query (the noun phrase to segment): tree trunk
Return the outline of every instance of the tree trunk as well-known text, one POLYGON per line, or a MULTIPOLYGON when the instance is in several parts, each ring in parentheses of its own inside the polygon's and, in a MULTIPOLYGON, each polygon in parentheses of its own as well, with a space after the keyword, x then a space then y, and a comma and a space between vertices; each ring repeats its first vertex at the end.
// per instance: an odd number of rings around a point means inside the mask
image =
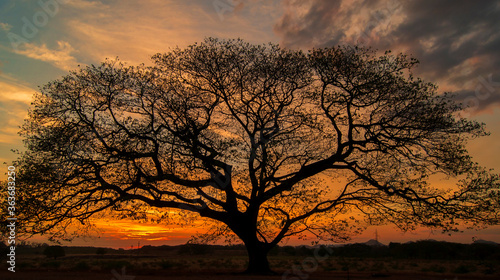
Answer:
POLYGON ((270 268, 268 258, 267 260, 267 255, 270 249, 267 245, 259 241, 254 242, 245 242, 246 247, 249 259, 248 266, 245 272, 247 274, 251 274, 268 275, 275 274, 270 268))
POLYGON ((260 241, 257 236, 257 211, 253 212, 249 211, 247 212, 254 213, 253 215, 247 213, 241 216, 232 218, 227 224, 231 229, 244 243, 248 254, 248 266, 244 273, 246 274, 269 275, 277 274, 271 271, 267 255, 273 246, 265 242, 260 241))

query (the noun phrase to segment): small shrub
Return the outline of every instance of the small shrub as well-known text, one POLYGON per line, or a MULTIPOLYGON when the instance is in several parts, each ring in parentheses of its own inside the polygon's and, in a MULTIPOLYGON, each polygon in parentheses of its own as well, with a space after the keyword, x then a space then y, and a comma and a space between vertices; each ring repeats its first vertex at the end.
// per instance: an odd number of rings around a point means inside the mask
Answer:
POLYGON ((172 262, 167 260, 162 260, 157 264, 163 269, 169 269, 174 267, 175 265, 176 264, 172 262))

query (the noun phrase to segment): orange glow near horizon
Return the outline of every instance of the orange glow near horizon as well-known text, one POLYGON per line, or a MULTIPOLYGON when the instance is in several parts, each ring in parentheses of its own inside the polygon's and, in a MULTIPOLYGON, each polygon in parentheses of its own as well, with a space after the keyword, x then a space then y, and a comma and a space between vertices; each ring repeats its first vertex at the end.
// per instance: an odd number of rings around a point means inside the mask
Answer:
MULTIPOLYGON (((194 236, 207 231, 206 222, 201 219, 196 219, 190 224, 179 225, 174 221, 180 217, 172 218, 172 224, 165 224, 124 219, 118 220, 107 218, 100 218, 92 221, 98 231, 99 235, 93 235, 88 238, 78 238, 71 242, 62 242, 67 246, 86 246, 107 247, 117 249, 148 245, 156 246, 167 245, 179 245, 187 243, 194 236)), ((382 225, 380 226, 369 226, 365 231, 358 235, 354 235, 345 243, 362 243, 375 238, 375 232, 377 231, 380 242, 387 245, 391 242, 403 242, 431 239, 450 242, 469 243, 479 239, 500 243, 500 225, 479 231, 463 229, 463 233, 444 234, 439 231, 425 228, 419 228, 414 231, 405 233, 398 230, 392 225, 382 225)), ((442 175, 437 175, 430 178, 429 183, 439 189, 449 189, 457 182, 442 175)), ((319 241, 311 235, 306 239, 299 239, 296 235, 284 240, 278 245, 285 246, 312 245, 314 241, 319 241)), ((158 210, 174 214, 179 210, 171 209, 156 209, 150 212, 153 216, 158 210)), ((39 237, 29 240, 35 242, 48 243, 46 239, 39 237)), ((341 178, 334 178, 335 182, 342 183, 341 178)), ((340 215, 339 218, 347 218, 350 214, 340 215)), ((215 243, 223 246, 222 240, 215 243)), ((320 244, 331 244, 331 242, 320 242, 320 244)))
MULTIPOLYGON (((63 246, 84 246, 105 247, 117 249, 122 248, 135 248, 148 245, 155 246, 168 245, 172 246, 186 244, 200 229, 188 228, 173 228, 162 225, 143 224, 138 224, 133 221, 113 221, 113 225, 100 226, 102 237, 77 238, 71 242, 63 241, 63 246)), ((375 238, 377 233, 379 242, 387 245, 392 242, 397 242, 402 243, 421 240, 431 239, 441 241, 464 243, 471 243, 475 240, 485 240, 500 243, 500 226, 496 226, 482 230, 465 230, 461 233, 444 234, 437 230, 432 230, 425 228, 419 228, 414 231, 405 233, 398 230, 391 225, 384 225, 370 227, 359 235, 353 237, 345 243, 362 243, 375 238)), ((278 245, 285 246, 313 245, 314 238, 302 240, 294 236, 284 240, 278 245)), ((35 237, 28 240, 34 242, 45 243, 49 243, 45 237, 35 237)), ((329 242, 321 242, 320 240, 319 244, 332 244, 329 242)), ((218 245, 224 245, 224 242, 217 242, 218 245)))
POLYGON ((122 220, 120 221, 113 221, 112 224, 102 221, 98 221, 95 223, 97 227, 101 229, 102 234, 114 238, 122 240, 133 240, 135 239, 152 241, 155 240, 167 241, 171 239, 167 236, 174 231, 174 229, 165 227, 161 225, 156 224, 140 223, 129 221, 122 220))

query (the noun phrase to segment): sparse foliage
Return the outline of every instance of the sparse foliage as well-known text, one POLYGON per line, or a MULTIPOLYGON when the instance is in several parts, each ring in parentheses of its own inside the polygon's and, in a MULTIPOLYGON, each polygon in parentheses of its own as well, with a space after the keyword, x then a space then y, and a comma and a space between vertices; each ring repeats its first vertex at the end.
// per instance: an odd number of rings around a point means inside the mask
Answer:
POLYGON ((460 108, 445 94, 439 95, 434 85, 413 77, 411 71, 418 61, 403 55, 376 55, 371 50, 355 47, 336 47, 312 50, 307 54, 273 45, 254 45, 238 40, 207 39, 203 43, 153 56, 154 66, 128 66, 109 60, 100 65, 83 68, 46 85, 37 96, 23 129, 27 150, 17 162, 21 186, 19 195, 25 230, 31 233, 51 233, 58 237, 65 236, 75 220, 87 227, 89 218, 104 213, 149 220, 155 210, 157 222, 176 221, 166 209, 176 209, 178 214, 192 213, 216 222, 205 238, 236 236, 245 244, 249 255, 248 272, 269 272, 267 253, 282 240, 293 235, 330 240, 346 239, 364 227, 361 218, 372 224, 391 222, 406 230, 421 225, 452 231, 462 222, 477 224, 497 224, 499 203, 498 177, 482 169, 472 162, 465 149, 467 139, 485 134, 481 124, 456 117, 460 108), (464 178, 449 191, 431 187, 429 177, 435 174, 464 178))

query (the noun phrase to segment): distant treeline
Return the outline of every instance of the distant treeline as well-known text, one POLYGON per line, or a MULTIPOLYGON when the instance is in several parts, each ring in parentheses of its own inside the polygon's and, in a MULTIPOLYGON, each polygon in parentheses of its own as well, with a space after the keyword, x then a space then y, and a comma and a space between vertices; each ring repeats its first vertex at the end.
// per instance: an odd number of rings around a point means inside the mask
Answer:
MULTIPOLYGON (((276 255, 299 256, 309 256, 314 255, 315 251, 323 257, 326 253, 332 257, 361 258, 384 258, 407 259, 457 260, 500 260, 500 245, 483 243, 465 244, 434 241, 429 240, 405 243, 390 243, 389 246, 373 246, 359 243, 340 246, 324 247, 318 252, 316 248, 304 246, 279 246, 274 248, 269 254, 271 256, 276 255)), ((183 245, 177 247, 179 254, 202 255, 224 250, 226 255, 230 251, 237 251, 245 254, 245 249, 243 245, 223 246, 189 244, 183 245)))
MULTIPOLYGON (((350 244, 338 247, 329 247, 333 256, 337 257, 358 258, 383 258, 406 259, 450 260, 500 260, 500 245, 496 244, 488 244, 482 243, 466 244, 432 241, 416 241, 418 242, 400 243, 390 243, 389 246, 371 246, 364 244, 350 244)), ((296 248, 297 252, 309 250, 311 255, 314 249, 303 248, 296 248)), ((282 251, 284 248, 280 248, 282 251)))
MULTIPOLYGON (((313 256, 315 253, 324 256, 328 255, 334 258, 379 258, 412 259, 451 260, 500 260, 500 244, 481 243, 465 244, 435 241, 426 240, 406 243, 391 243, 387 246, 372 246, 362 243, 316 248, 305 246, 277 246, 268 254, 271 256, 313 256)), ((166 245, 162 246, 144 246, 139 249, 131 249, 129 250, 119 249, 88 247, 64 246, 63 245, 66 255, 71 255, 76 254, 80 255, 105 254, 109 255, 124 254, 130 255, 134 254, 143 255, 161 255, 165 254, 184 255, 206 255, 211 254, 234 255, 246 255, 246 251, 244 245, 214 245, 187 244, 183 245, 171 246, 166 245)), ((17 247, 16 251, 20 254, 41 254, 48 245, 44 244, 25 244, 17 247)), ((6 250, 6 247, 0 245, 2 251, 6 250)))

